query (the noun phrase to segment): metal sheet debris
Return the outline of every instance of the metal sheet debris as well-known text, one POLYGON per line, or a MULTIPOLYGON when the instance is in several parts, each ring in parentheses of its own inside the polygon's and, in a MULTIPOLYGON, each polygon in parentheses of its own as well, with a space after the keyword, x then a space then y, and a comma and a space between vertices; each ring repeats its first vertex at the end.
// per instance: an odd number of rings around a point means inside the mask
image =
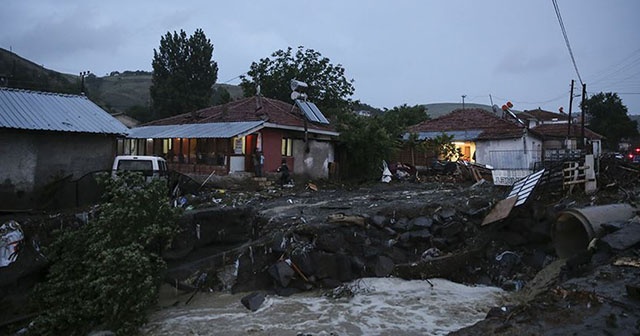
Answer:
POLYGON ((541 169, 541 170, 530 175, 513 184, 512 189, 505 199, 499 201, 489 214, 485 218, 482 225, 485 225, 507 218, 513 208, 525 204, 529 197, 533 192, 535 188, 538 184, 546 169, 541 169))
POLYGON ((21 244, 24 238, 24 235, 20 225, 15 220, 10 220, 2 225, 0 228, 0 267, 5 267, 11 264, 17 259, 21 244))
POLYGON ((512 189, 507 198, 517 195, 517 200, 513 207, 519 206, 525 203, 532 192, 538 183, 545 171, 545 169, 541 169, 540 171, 534 173, 515 183, 514 184, 512 189))

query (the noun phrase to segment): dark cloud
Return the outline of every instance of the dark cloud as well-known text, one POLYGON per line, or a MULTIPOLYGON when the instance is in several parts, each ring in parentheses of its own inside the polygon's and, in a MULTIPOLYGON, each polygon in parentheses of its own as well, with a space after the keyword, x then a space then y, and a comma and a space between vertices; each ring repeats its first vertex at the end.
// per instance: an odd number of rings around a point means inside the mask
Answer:
MULTIPOLYGON (((150 70, 153 52, 164 34, 182 29, 189 34, 201 27, 214 45, 214 59, 219 65, 219 81, 227 81, 247 71, 252 62, 268 56, 276 50, 302 45, 317 50, 333 62, 343 64, 348 78, 355 79, 356 99, 381 107, 442 101, 459 101, 461 95, 487 102, 489 94, 531 104, 520 108, 534 108, 566 92, 570 80, 576 78, 551 2, 494 0, 479 2, 464 0, 438 1, 404 0, 395 3, 384 0, 354 1, 331 0, 293 3, 285 0, 220 2, 197 0, 177 2, 169 0, 140 1, 120 0, 82 2, 67 0, 4 0, 0 14, 0 47, 11 48, 20 55, 54 70, 70 73, 89 70, 100 75, 113 70, 150 70)), ((640 1, 628 0, 609 2, 590 0, 563 0, 560 7, 578 65, 586 82, 595 70, 605 71, 623 56, 638 48, 640 1)), ((640 114, 640 94, 622 96, 630 110, 640 114)), ((606 78, 596 90, 616 89, 603 84, 616 82, 617 78, 606 78)), ((558 102, 551 101, 548 109, 556 110, 558 102)), ((629 69, 630 73, 638 72, 638 67, 629 69)))

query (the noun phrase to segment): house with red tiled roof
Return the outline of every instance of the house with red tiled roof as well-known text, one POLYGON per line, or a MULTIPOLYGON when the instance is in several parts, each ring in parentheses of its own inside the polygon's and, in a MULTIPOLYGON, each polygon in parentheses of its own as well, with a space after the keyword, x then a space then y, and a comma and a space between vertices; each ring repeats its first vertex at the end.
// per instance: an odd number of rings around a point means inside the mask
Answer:
MULTIPOLYGON (((526 111, 516 114, 519 118, 527 122, 529 128, 539 134, 543 139, 543 148, 548 155, 558 151, 564 151, 565 149, 574 150, 578 147, 579 140, 582 136, 582 126, 580 122, 580 113, 571 116, 571 122, 569 122, 569 115, 562 113, 557 113, 543 110, 539 108, 535 110, 526 111)), ((601 154, 601 142, 604 137, 585 127, 584 130, 585 143, 590 147, 590 152, 597 157, 601 154)))
POLYGON ((517 117, 526 122, 528 127, 532 128, 542 124, 561 123, 567 123, 568 119, 568 115, 563 113, 557 113, 549 111, 543 110, 540 108, 533 110, 525 110, 521 112, 516 113, 517 117))
POLYGON ((513 118, 501 118, 490 112, 482 109, 458 109, 446 115, 409 127, 405 136, 406 140, 411 133, 417 134, 419 140, 432 139, 444 133, 453 137, 453 144, 462 152, 462 157, 455 158, 486 165, 493 168, 494 183, 498 185, 509 185, 532 172, 536 163, 541 161, 542 149, 542 140, 540 135, 528 129, 524 123, 513 118))
POLYGON ((219 175, 238 172, 254 172, 254 154, 260 150, 264 156, 264 173, 275 171, 284 159, 293 173, 315 178, 327 178, 334 162, 334 143, 339 135, 314 104, 296 99, 295 105, 277 100, 259 96, 255 96, 151 122, 132 129, 127 139, 118 144, 118 152, 122 154, 160 155, 166 158, 170 168, 184 173, 209 174, 214 171, 219 175))

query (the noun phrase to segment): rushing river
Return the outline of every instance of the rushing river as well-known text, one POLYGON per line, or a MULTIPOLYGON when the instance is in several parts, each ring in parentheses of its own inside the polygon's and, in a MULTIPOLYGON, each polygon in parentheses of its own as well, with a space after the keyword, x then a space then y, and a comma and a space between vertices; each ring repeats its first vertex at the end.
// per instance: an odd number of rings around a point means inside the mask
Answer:
POLYGON ((507 293, 498 288, 481 286, 470 287, 441 279, 432 279, 433 288, 427 281, 408 281, 395 278, 366 278, 353 283, 352 287, 360 289, 354 297, 335 299, 324 296, 320 291, 307 292, 286 297, 268 295, 260 308, 253 313, 241 304, 240 299, 249 293, 234 294, 222 293, 198 293, 188 305, 184 304, 190 295, 186 294, 178 296, 171 294, 163 296, 165 304, 172 301, 177 303, 152 314, 148 323, 142 330, 142 335, 329 335, 443 335, 474 323, 484 318, 490 307, 504 304, 507 299, 507 293))

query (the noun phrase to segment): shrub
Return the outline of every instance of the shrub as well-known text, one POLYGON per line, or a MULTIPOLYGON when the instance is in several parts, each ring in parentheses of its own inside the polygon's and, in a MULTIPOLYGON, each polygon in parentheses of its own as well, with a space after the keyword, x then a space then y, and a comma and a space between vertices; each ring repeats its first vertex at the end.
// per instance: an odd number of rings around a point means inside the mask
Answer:
POLYGON ((155 303, 162 273, 166 266, 160 256, 163 250, 169 245, 177 230, 178 209, 172 208, 169 203, 166 184, 161 179, 147 183, 140 174, 125 174, 116 180, 104 175, 100 180, 106 191, 96 217, 78 229, 58 232, 56 239, 45 251, 52 263, 46 281, 36 286, 33 298, 41 312, 30 329, 30 333, 41 335, 84 335, 96 328, 111 330, 123 335, 136 334, 137 330, 146 320, 147 310, 155 303))

